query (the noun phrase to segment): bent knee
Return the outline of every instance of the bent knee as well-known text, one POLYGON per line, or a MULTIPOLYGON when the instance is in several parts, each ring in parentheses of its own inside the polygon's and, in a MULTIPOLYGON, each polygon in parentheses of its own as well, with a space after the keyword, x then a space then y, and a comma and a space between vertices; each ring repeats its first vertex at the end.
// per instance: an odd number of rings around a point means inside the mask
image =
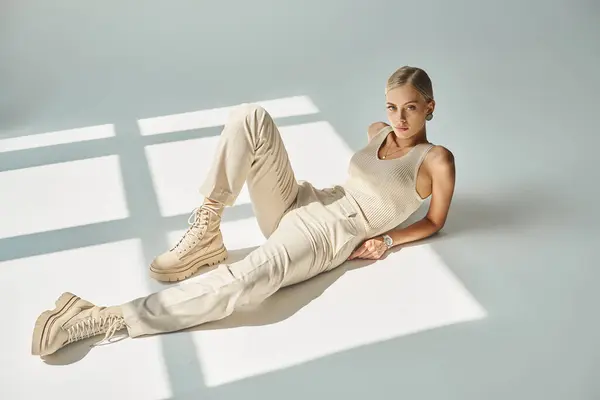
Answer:
POLYGON ((266 117, 270 117, 266 109, 258 104, 254 103, 245 103, 235 107, 235 108, 230 115, 229 120, 237 122, 240 121, 245 121, 249 119, 253 119, 262 120, 266 117))

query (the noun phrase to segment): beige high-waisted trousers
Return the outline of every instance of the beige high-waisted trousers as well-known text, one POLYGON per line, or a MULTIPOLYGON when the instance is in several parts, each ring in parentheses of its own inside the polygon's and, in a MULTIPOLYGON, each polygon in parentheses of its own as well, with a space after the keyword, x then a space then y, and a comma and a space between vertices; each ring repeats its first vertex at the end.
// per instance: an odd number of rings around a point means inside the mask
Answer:
POLYGON ((213 270, 161 291, 121 305, 130 337, 181 330, 226 317, 240 306, 259 303, 283 287, 306 280, 340 265, 365 238, 365 226, 362 214, 355 201, 339 186, 318 190, 306 181, 297 181, 279 132, 270 115, 261 106, 243 105, 234 111, 222 132, 212 167, 200 191, 205 196, 232 206, 246 181, 258 223, 267 240, 243 259, 233 263, 223 263, 213 270))

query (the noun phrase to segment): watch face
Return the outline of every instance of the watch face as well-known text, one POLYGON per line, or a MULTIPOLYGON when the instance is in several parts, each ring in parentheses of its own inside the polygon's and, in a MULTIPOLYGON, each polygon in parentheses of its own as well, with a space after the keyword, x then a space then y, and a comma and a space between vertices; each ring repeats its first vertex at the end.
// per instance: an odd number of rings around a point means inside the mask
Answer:
POLYGON ((389 236, 385 236, 384 239, 384 241, 388 247, 392 245, 393 241, 392 240, 389 236))

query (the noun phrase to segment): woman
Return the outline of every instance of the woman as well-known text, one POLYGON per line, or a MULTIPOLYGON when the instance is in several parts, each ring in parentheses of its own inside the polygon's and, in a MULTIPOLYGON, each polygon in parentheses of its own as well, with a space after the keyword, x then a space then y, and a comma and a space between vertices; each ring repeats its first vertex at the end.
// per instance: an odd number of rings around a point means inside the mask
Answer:
POLYGON ((259 227, 268 240, 239 262, 220 265, 215 269, 184 283, 118 306, 98 307, 70 293, 64 293, 56 302, 56 308, 41 314, 35 325, 32 343, 33 355, 46 356, 75 341, 102 334, 109 339, 116 331, 125 330, 130 337, 177 331, 228 316, 238 307, 261 302, 282 287, 303 281, 338 266, 348 259, 379 259, 392 247, 427 237, 440 230, 445 222, 454 190, 455 176, 453 156, 446 148, 429 143, 426 136, 426 122, 432 119, 435 103, 430 79, 423 69, 405 66, 390 75, 386 88, 386 96, 389 124, 378 122, 368 127, 368 145, 353 155, 348 169, 349 177, 343 185, 317 190, 310 183, 296 180, 278 130, 268 113, 260 107, 248 105, 239 108, 224 127, 212 167, 201 189, 206 200, 195 212, 195 220, 176 246, 152 261, 150 274, 160 281, 180 281, 190 276, 202 266, 220 263, 227 257, 220 230, 220 220, 224 207, 232 205, 246 181, 259 227), (397 228, 431 195, 429 212, 423 219, 403 229, 397 228))

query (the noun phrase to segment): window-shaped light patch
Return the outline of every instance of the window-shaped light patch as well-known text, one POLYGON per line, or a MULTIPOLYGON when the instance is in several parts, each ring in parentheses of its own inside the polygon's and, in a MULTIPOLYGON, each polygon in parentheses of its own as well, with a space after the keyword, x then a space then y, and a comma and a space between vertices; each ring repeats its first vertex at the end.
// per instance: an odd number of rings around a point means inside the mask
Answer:
POLYGON ((92 126, 30 135, 1 139, 0 142, 0 153, 21 150, 52 146, 57 145, 107 138, 115 136, 114 126, 111 124, 92 126))
MULTIPOLYGON (((148 146, 145 149, 154 187, 162 216, 170 216, 188 214, 195 208, 201 205, 204 198, 198 191, 210 169, 218 142, 219 137, 202 138, 148 146)), ((250 203, 250 198, 245 184, 235 203, 237 205, 250 203)))
POLYGON ((0 210, 2 210, 2 222, 0 226, 0 238, 5 238, 72 227, 125 218, 129 216, 120 169, 118 156, 107 156, 89 159, 8 171, 0 172, 0 210))
MULTIPOLYGON (((214 136, 171 143, 146 146, 146 153, 162 216, 169 216, 187 214, 202 203, 203 197, 198 191, 212 165, 220 136, 214 136)), ((348 145, 342 140, 330 124, 323 121, 319 122, 278 127, 297 179, 310 181, 318 188, 329 187, 336 184, 343 184, 346 178, 348 165, 352 152, 348 145)), ((245 184, 235 203, 236 205, 249 204, 251 200, 245 184)))
POLYGON ((324 188, 336 185, 341 185, 346 181, 348 164, 353 153, 351 149, 335 130, 331 124, 325 121, 318 121, 310 123, 284 126, 280 127, 280 131, 291 161, 297 180, 303 180, 311 182, 317 188, 324 188))
MULTIPOLYGON (((230 114, 238 105, 169 115, 142 119, 138 120, 138 124, 140 132, 143 136, 160 134, 184 131, 196 129, 220 126, 225 124, 230 114)), ((270 113, 273 118, 279 118, 314 114, 318 113, 318 109, 308 96, 296 96, 272 100, 252 102, 262 106, 270 113)))
POLYGON ((13 260, 0 263, 0 304, 4 305, 3 316, 10 324, 0 331, 0 338, 3 361, 9 364, 11 368, 3 368, 1 373, 0 398, 9 399, 64 398, 68 386, 68 398, 89 398, 106 399, 134 398, 163 399, 172 397, 168 373, 164 364, 160 337, 149 337, 142 340, 124 340, 104 346, 88 348, 95 341, 87 340, 55 353, 46 363, 30 354, 33 327, 38 316, 46 310, 53 309, 55 300, 64 292, 68 291, 98 305, 117 305, 149 293, 148 287, 147 268, 142 251, 142 245, 139 239, 133 239, 13 260), (102 384, 98 384, 98 371, 102 371, 102 384), (26 384, 23 380, 24 375, 34 384, 26 384), (60 364, 59 368, 48 364, 60 364))
MULTIPOLYGON (((372 264, 342 273, 344 268, 320 275, 306 282, 279 291, 258 307, 238 312, 223 320, 211 323, 204 328, 191 330, 197 348, 206 386, 217 386, 287 368, 341 352, 347 352, 360 347, 458 323, 480 319, 486 316, 485 311, 428 244, 406 248, 372 264)), ((348 262, 348 266, 366 263, 362 260, 348 262)))

